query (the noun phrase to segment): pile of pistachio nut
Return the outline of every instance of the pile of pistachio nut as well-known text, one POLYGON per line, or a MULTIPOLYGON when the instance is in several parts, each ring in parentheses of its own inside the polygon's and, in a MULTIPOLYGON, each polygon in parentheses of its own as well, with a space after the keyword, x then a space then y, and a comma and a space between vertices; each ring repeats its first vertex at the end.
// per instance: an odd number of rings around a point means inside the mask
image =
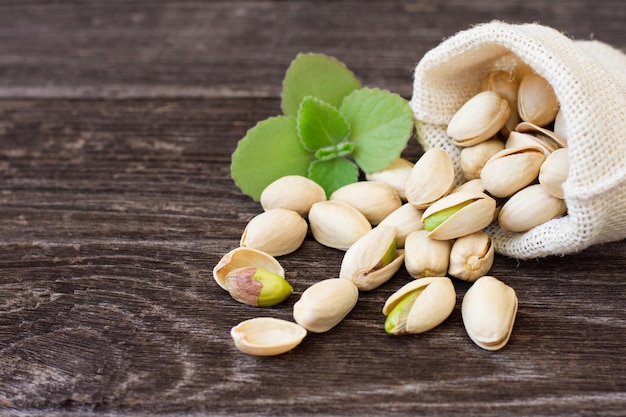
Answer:
POLYGON ((493 264, 494 250, 492 239, 483 229, 494 222, 511 231, 521 232, 566 213, 561 186, 568 173, 566 141, 558 103, 550 84, 536 74, 526 75, 521 81, 504 72, 494 71, 485 78, 482 91, 463 105, 448 124, 447 135, 461 148, 461 169, 466 182, 456 187, 452 158, 443 150, 434 148, 426 151, 414 164, 400 157, 383 171, 365 176, 367 180, 343 186, 327 199, 323 189, 313 181, 301 176, 285 176, 270 184, 259 198, 264 212, 251 219, 242 234, 239 247, 224 255, 213 270, 214 280, 237 301, 254 306, 271 306, 281 303, 294 292, 277 257, 293 252, 301 246, 309 230, 316 241, 325 246, 345 251, 338 276, 318 282, 305 290, 293 307, 294 322, 270 317, 260 317, 244 321, 230 330, 237 349, 252 355, 265 356, 282 354, 296 347, 309 333, 327 332, 344 319, 357 303, 360 291, 371 291, 388 281, 403 265, 413 279, 389 297, 382 308, 385 319, 384 330, 391 335, 418 334, 436 327, 449 317, 456 305, 456 292, 451 278, 472 282, 462 300, 461 315, 467 334, 475 344, 486 350, 498 350, 506 345, 513 329, 518 303, 515 291, 497 278, 487 275, 493 264))

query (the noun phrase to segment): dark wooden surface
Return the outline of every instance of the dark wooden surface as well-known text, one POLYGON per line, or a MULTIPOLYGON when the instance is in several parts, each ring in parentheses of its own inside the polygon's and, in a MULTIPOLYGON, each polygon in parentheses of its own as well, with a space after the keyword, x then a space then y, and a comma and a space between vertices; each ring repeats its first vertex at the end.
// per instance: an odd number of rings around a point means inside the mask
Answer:
MULTIPOLYGON (((377 290, 361 294, 358 305, 342 323, 327 334, 311 335, 294 351, 276 358, 255 358, 237 352, 228 332, 239 321, 261 315, 290 319, 293 303, 310 284, 337 275, 342 253, 320 246, 309 237, 297 252, 280 258, 295 292, 284 304, 265 311, 238 304, 215 284, 210 271, 222 255, 236 246, 246 222, 262 209, 235 187, 229 176, 230 155, 245 132, 258 121, 280 112, 278 97, 285 69, 298 52, 315 51, 338 57, 356 73, 364 85, 387 88, 408 98, 411 93, 411 70, 425 52, 459 30, 497 18, 511 22, 538 22, 555 27, 578 39, 596 38, 626 51, 626 8, 623 1, 422 1, 386 2, 222 1, 0 1, 0 415, 69 415, 93 412, 105 415, 205 414, 214 415, 590 415, 626 415, 626 243, 622 241, 593 247, 574 255, 522 262, 498 256, 491 273, 516 288, 520 308, 511 341, 501 352, 485 352, 473 344, 466 335, 460 317, 460 301, 469 285, 455 280, 459 301, 451 317, 439 327, 422 335, 392 338, 383 332, 382 303, 396 289, 410 279, 405 270, 377 290)), ((403 154, 414 161, 422 152, 414 139, 403 154)))

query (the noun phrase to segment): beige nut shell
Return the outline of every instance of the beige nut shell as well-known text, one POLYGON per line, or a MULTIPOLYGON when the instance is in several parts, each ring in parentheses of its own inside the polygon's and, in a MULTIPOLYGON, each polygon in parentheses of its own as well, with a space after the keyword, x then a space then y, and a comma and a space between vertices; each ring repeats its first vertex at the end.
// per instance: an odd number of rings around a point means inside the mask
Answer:
POLYGON ((273 356, 282 354, 291 350, 301 343, 307 334, 307 330, 295 323, 280 319, 268 317, 259 317, 243 321, 231 329, 231 336, 237 348, 244 353, 255 356, 273 356))

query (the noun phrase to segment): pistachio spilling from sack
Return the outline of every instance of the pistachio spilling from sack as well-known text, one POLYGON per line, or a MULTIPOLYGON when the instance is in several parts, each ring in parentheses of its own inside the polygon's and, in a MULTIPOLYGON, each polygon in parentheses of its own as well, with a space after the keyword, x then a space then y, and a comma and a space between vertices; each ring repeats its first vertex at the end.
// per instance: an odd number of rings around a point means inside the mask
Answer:
POLYGON ((445 276, 448 270, 452 241, 448 240, 436 240, 428 237, 428 231, 424 230, 420 230, 412 233, 407 237, 405 244, 405 257, 404 261, 407 272, 414 278, 420 278, 429 276, 434 277, 441 277, 445 276))
POLYGON ((528 185, 536 179, 539 173, 541 165, 545 159, 545 155, 542 149, 536 146, 530 146, 526 147, 503 149, 492 156, 487 162, 483 168, 480 176, 485 190, 495 197, 508 197, 528 185))
POLYGON ((383 182, 392 188, 402 200, 406 201, 406 183, 414 164, 403 158, 397 158, 385 169, 376 173, 366 174, 366 180, 383 182))
POLYGON ((533 73, 523 77, 519 86, 517 103, 519 114, 522 120, 535 124, 539 126, 544 126, 554 121, 560 106, 558 100, 552 87, 544 78, 537 74, 533 73))
POLYGON ((439 199, 448 194, 453 187, 455 178, 453 162, 449 154, 445 150, 435 148, 425 152, 415 164, 406 183, 406 194, 408 202, 418 209, 424 209, 439 199))
POLYGON ((338 189, 330 196, 330 200, 335 201, 342 201, 351 205, 361 212, 368 220, 372 225, 376 225, 391 213, 402 205, 402 201, 396 192, 388 185, 379 181, 361 181, 346 185, 338 189))
POLYGON ((396 244, 397 248, 403 248, 407 237, 412 232, 423 229, 423 225, 421 221, 421 217, 424 211, 415 208, 410 203, 406 203, 387 216, 378 226, 389 225, 396 227, 396 244))
POLYGON ((504 204, 499 213, 498 218, 499 225, 505 229, 514 232, 526 232, 534 227, 561 216, 565 214, 567 209, 564 200, 553 196, 547 192, 541 184, 534 184, 519 191, 515 194, 504 204))

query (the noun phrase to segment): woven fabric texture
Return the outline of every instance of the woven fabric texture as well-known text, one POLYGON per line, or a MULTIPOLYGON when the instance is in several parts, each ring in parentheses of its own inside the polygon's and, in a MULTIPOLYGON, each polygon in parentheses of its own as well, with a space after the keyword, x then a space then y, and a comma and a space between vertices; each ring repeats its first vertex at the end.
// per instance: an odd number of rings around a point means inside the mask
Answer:
POLYGON ((441 148, 449 151, 455 164, 457 183, 463 182, 460 170, 460 150, 446 134, 447 123, 458 109, 470 98, 479 92, 482 78, 492 70, 514 71, 519 77, 531 70, 544 77, 552 86, 559 101, 567 127, 570 163, 568 178, 563 187, 568 211, 565 217, 552 220, 523 233, 512 233, 493 225, 486 230, 492 235, 498 253, 514 258, 525 259, 574 253, 592 245, 626 238, 626 54, 600 41, 576 41, 552 28, 536 24, 516 25, 495 21, 472 27, 449 38, 423 56, 415 68, 413 94, 410 103, 418 123, 418 140, 424 149, 441 148))

